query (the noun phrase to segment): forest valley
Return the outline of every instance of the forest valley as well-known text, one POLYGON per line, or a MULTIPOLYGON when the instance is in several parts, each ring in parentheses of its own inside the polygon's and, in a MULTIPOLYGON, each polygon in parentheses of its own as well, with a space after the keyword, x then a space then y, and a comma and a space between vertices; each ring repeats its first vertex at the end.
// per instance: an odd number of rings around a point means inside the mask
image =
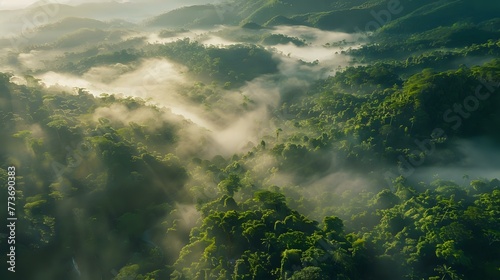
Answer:
MULTIPOLYGON (((154 280, 233 279, 325 280, 330 279, 391 280, 500 279, 500 2, 481 0, 369 0, 286 0, 178 1, 41 1, 28 7, 7 9, 0 4, 0 130, 0 202, 7 203, 9 195, 15 197, 15 273, 6 269, 10 245, 6 226, 0 233, 0 278, 29 280, 78 279, 154 280), (16 184, 12 195, 8 183, 14 175, 16 184)), ((7 207, 0 207, 1 218, 10 215, 7 207)))

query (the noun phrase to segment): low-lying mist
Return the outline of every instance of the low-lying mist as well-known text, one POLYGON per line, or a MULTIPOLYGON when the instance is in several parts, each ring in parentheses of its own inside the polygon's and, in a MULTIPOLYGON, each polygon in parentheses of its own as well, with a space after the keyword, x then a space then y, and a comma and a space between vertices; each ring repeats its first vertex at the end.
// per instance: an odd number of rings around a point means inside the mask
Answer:
MULTIPOLYGON (((424 234, 431 223, 440 228, 447 211, 438 203, 463 203, 433 192, 438 178, 475 199, 474 180, 500 178, 500 149, 494 140, 483 138, 436 140, 434 155, 418 154, 430 158, 404 177, 397 158, 413 149, 407 147, 425 131, 436 102, 447 102, 447 92, 458 88, 451 82, 495 75, 498 65, 473 68, 492 59, 496 42, 457 51, 437 45, 386 42, 373 44, 377 35, 339 32, 299 25, 268 27, 244 20, 215 18, 229 14, 219 6, 196 7, 175 12, 172 20, 163 18, 167 12, 189 5, 228 3, 222 0, 91 0, 0 1, 0 72, 9 73, 0 75, 0 127, 6 131, 4 147, 0 147, 4 166, 0 170, 0 178, 7 177, 5 169, 10 160, 20 171, 20 212, 26 220, 18 234, 30 242, 19 251, 20 257, 33 263, 38 279, 104 279, 142 279, 196 278, 180 274, 188 270, 208 279, 270 279, 257 273, 272 262, 271 274, 281 279, 308 279, 306 266, 331 276, 345 266, 347 271, 384 262, 386 257, 397 258, 406 255, 426 255, 405 262, 405 266, 435 261, 439 257, 428 241, 444 234, 442 228, 424 234), (328 240, 333 256, 317 266, 309 261, 324 250, 313 244, 328 240), (438 73, 422 69, 436 66, 448 51, 453 60, 436 67, 438 73), (300 271, 289 272, 283 267, 292 266, 295 257, 300 271), (40 256, 53 256, 48 263, 35 260, 40 256), (211 275, 210 269, 219 272, 224 265, 227 274, 211 275), (191 26, 182 15, 197 17, 191 26), (391 183, 384 175, 391 171, 396 175, 391 183), (459 56, 469 51, 478 52, 478 56, 459 56), (410 230, 417 220, 426 224, 410 230), (239 253, 237 243, 248 243, 239 253), (402 52, 389 59, 393 49, 402 52), (491 46, 491 54, 481 56, 491 46)), ((248 18, 263 17, 277 5, 301 6, 291 1, 236 1, 239 6, 257 10, 248 18)), ((324 21, 323 14, 286 17, 307 24, 324 21)), ((463 101, 463 108, 475 106, 472 94, 463 101)), ((432 274, 412 277, 438 279, 432 274)), ((485 119, 494 114, 489 111, 482 111, 485 119)), ((469 246, 455 247, 449 247, 459 252, 469 246)), ((444 239, 432 242, 447 244, 444 239)))
MULTIPOLYGON (((339 53, 330 47, 317 45, 325 42, 313 38, 315 42, 303 47, 294 47, 290 45, 275 46, 270 49, 279 63, 279 73, 262 76, 248 82, 239 88, 231 89, 218 89, 222 97, 207 110, 182 95, 182 89, 193 85, 188 68, 164 59, 146 59, 134 64, 116 64, 92 67, 81 76, 77 76, 55 71, 50 71, 35 75, 46 86, 71 92, 75 88, 84 88, 96 96, 103 93, 137 97, 147 100, 151 104, 166 108, 175 114, 180 115, 212 133, 213 138, 218 147, 213 147, 214 154, 221 153, 226 156, 239 152, 250 143, 258 143, 263 136, 272 134, 276 127, 271 122, 271 112, 299 91, 304 91, 316 80, 333 74, 331 69, 349 65, 349 57, 339 53), (305 63, 310 60, 319 60, 319 63, 305 63), (283 55, 285 51, 291 51, 291 55, 283 55)), ((207 38, 203 43, 209 45, 215 45, 223 48, 229 41, 210 35, 221 28, 209 31, 184 31, 171 37, 163 38, 165 44, 186 36, 193 36, 197 38, 207 38)), ((24 70, 31 67, 43 68, 44 64, 39 55, 47 51, 33 51, 19 54, 19 59, 24 70)), ((323 33, 330 34, 328 38, 332 40, 348 38, 348 35, 334 32, 321 32, 318 37, 323 36, 322 40, 326 40, 323 33)), ((242 42, 232 42, 229 44, 237 44, 242 42)), ((306 29, 299 32, 310 31, 306 29)))
POLYGON ((480 138, 466 139, 458 140, 451 144, 454 152, 458 153, 460 160, 456 162, 445 165, 435 166, 426 166, 415 169, 415 173, 407 179, 416 183, 420 182, 429 183, 438 179, 447 180, 451 180, 458 184, 463 184, 467 186, 472 180, 499 178, 500 174, 498 167, 500 164, 500 147, 491 139, 482 137, 480 138))

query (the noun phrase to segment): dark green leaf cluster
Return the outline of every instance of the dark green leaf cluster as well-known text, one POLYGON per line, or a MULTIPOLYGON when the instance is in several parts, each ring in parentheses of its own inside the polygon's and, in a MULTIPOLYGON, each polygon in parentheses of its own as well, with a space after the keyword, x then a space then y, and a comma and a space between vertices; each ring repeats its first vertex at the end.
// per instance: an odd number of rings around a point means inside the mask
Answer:
POLYGON ((228 82, 235 86, 242 85, 245 81, 249 81, 261 75, 275 73, 277 70, 277 61, 272 57, 272 53, 259 46, 253 45, 233 45, 226 48, 221 48, 213 46, 207 47, 199 43, 186 38, 178 41, 160 46, 155 46, 151 52, 151 56, 161 56, 166 57, 176 62, 187 66, 193 74, 205 81, 217 81, 223 84, 228 82))

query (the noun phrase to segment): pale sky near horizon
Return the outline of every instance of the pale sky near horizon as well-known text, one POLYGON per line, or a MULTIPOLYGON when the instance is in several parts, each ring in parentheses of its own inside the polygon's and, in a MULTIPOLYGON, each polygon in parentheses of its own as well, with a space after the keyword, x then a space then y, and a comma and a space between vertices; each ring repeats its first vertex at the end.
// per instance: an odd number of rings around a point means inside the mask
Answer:
MULTIPOLYGON (((0 10, 5 10, 23 8, 28 6, 34 3, 39 1, 42 2, 39 0, 0 0, 0 10)), ((49 4, 50 3, 71 4, 77 4, 87 2, 108 2, 112 0, 86 0, 88 1, 82 0, 42 0, 45 2, 49 4)), ((125 1, 117 1, 120 2, 127 2, 125 1)))
MULTIPOLYGON (((113 2, 111 1, 120 2, 142 2, 139 0, 0 0, 0 10, 9 10, 23 8, 31 5, 36 2, 46 2, 47 4, 54 3, 66 4, 75 5, 84 3, 95 2, 113 2)), ((184 1, 190 4, 194 4, 202 2, 205 3, 210 3, 217 2, 217 0, 192 0, 190 1, 184 1)), ((164 2, 182 2, 178 0, 164 0, 164 2)))
MULTIPOLYGON (((38 1, 39 0, 0 0, 0 10, 4 10, 15 9, 26 7, 38 1)), ((66 3, 70 1, 64 0, 45 0, 49 3, 66 3)))

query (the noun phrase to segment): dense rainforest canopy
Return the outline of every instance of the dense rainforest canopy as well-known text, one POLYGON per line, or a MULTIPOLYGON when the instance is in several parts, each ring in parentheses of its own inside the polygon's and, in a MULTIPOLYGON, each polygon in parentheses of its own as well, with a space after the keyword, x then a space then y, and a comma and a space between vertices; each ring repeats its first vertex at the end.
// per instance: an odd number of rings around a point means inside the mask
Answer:
MULTIPOLYGON (((500 279, 500 23, 498 2, 463 0, 427 1, 393 0, 235 1, 223 2, 195 1, 165 4, 150 0, 138 3, 101 2, 52 6, 36 5, 21 9, 0 11, 13 22, 0 41, 0 200, 7 205, 8 197, 15 196, 15 272, 9 271, 9 232, 1 230, 1 279, 45 280, 52 279, 157 279, 286 279, 321 280, 334 279, 389 280, 500 279), (11 167, 15 167, 15 193, 9 193, 11 167), (27 31, 21 22, 16 30, 15 17, 27 19, 32 25, 27 31), (46 24, 31 20, 36 13, 47 13, 46 24)), ((1 217, 9 217, 8 206, 0 208, 1 217)))

